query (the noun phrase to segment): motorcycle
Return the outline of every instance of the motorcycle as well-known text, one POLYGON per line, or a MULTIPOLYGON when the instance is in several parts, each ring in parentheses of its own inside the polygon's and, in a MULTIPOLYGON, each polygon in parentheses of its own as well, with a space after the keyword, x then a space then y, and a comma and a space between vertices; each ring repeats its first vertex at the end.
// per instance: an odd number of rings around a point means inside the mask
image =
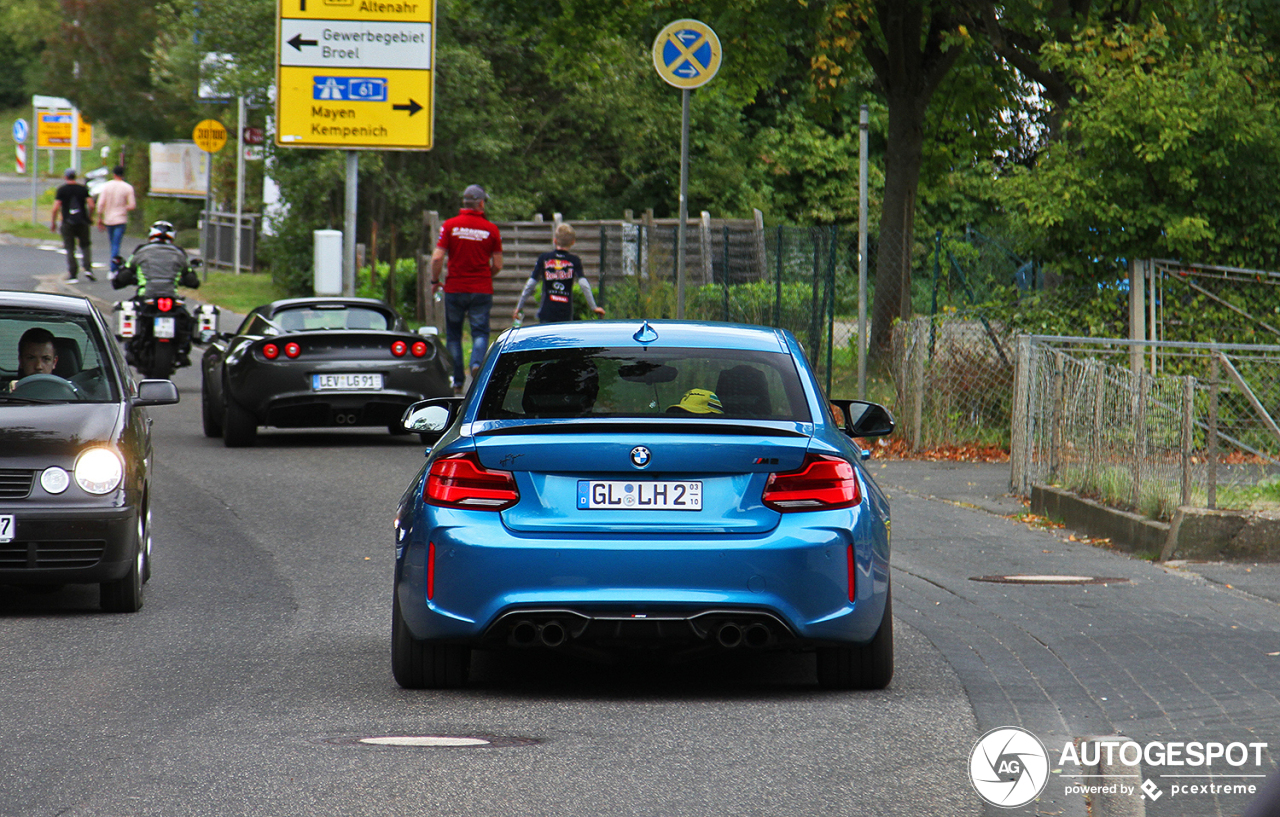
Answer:
MULTIPOLYGON (((175 295, 133 299, 117 303, 114 309, 116 320, 116 337, 123 342, 128 363, 149 379, 168 379, 177 368, 192 365, 189 356, 193 336, 198 337, 207 329, 217 330, 219 309, 214 305, 204 304, 197 308, 194 316, 188 310, 184 299, 175 295)), ((197 266, 200 260, 194 259, 192 265, 197 266)))

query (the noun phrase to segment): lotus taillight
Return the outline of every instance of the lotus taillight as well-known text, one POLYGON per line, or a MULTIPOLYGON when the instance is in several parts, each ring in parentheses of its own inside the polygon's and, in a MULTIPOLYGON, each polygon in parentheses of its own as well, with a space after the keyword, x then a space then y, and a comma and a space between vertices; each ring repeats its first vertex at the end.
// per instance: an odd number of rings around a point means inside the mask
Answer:
POLYGON ((301 349, 298 343, 294 342, 289 342, 284 347, 284 353, 288 358, 293 359, 297 358, 300 355, 301 349))
POLYGON ((398 340, 391 345, 391 352, 396 357, 402 357, 408 352, 408 346, 404 341, 398 340))
POLYGON ((173 308, 174 304, 174 300, 169 297, 161 297, 156 300, 157 309, 162 312, 170 312, 173 308))
POLYGON ((425 342, 419 341, 413 344, 411 348, 411 352, 414 357, 424 357, 427 353, 427 346, 425 342))
POLYGON ((488 469, 481 465, 475 452, 439 458, 433 463, 424 486, 423 499, 429 504, 437 506, 481 510, 503 510, 516 504, 519 500, 518 488, 511 472, 488 469))
POLYGON ((762 500, 765 506, 780 512, 823 510, 851 507, 861 501, 860 488, 852 465, 845 460, 832 456, 809 453, 798 470, 771 474, 764 489, 762 500))
POLYGON ((267 343, 262 348, 262 355, 269 360, 273 360, 277 359, 280 353, 280 348, 276 345, 272 343, 267 343))

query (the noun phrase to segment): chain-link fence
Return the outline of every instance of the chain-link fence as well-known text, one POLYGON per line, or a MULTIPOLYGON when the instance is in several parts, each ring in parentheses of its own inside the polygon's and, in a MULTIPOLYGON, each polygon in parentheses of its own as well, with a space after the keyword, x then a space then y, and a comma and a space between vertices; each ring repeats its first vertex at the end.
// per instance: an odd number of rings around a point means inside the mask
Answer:
MULTIPOLYGON (((688 319, 745 323, 790 329, 800 341, 813 366, 826 381, 856 372, 858 279, 856 231, 839 227, 764 227, 741 222, 707 222, 686 227, 684 318, 688 319)), ((677 310, 676 223, 657 222, 651 224, 614 224, 601 227, 600 299, 614 318, 674 318, 677 310)))
POLYGON ((1179 505, 1256 510, 1280 508, 1280 429, 1274 419, 1280 406, 1280 348, 1269 346, 1130 341, 1064 337, 1021 336, 1016 343, 1017 371, 1013 404, 1012 474, 1015 491, 1028 496, 1032 482, 1052 483, 1115 506, 1158 518, 1169 518, 1179 505), (1158 354, 1164 362, 1163 374, 1151 375, 1151 354, 1158 354))

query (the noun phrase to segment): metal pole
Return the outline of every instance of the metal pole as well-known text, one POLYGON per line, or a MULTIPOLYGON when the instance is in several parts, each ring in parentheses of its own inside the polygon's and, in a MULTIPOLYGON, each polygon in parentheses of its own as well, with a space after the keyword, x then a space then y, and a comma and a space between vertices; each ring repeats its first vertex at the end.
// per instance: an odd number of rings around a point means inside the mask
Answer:
MULTIPOLYGON (((79 173, 80 168, 79 149, 79 136, 80 114, 78 108, 72 108, 71 139, 71 158, 70 167, 74 169, 79 173)), ((83 178, 79 180, 83 183, 83 178)))
POLYGON ((685 228, 688 209, 687 198, 688 176, 688 142, 691 90, 685 88, 682 93, 681 149, 680 174, 679 208, 676 249, 677 259, 677 319, 684 320, 685 288, 685 261, 684 257, 685 239, 685 228))
POLYGON ((39 111, 33 107, 33 122, 31 132, 31 159, 32 163, 31 174, 32 214, 32 224, 36 226, 40 223, 38 219, 38 207, 37 196, 39 142, 38 138, 39 122, 39 111))
POLYGON ((344 296, 351 297, 355 292, 356 219, 358 182, 358 151, 348 150, 346 156, 346 166, 344 240, 343 290, 344 296))
POLYGON ((867 333, 867 262, 868 190, 867 186, 868 154, 869 108, 865 104, 860 107, 859 140, 859 211, 858 240, 858 399, 866 399, 867 333))
POLYGON ((238 137, 237 142, 236 187, 236 211, 234 239, 234 261, 233 270, 238 275, 241 269, 242 235, 242 225, 245 175, 244 152, 244 136, 246 112, 246 101, 244 96, 238 97, 237 120, 238 137))

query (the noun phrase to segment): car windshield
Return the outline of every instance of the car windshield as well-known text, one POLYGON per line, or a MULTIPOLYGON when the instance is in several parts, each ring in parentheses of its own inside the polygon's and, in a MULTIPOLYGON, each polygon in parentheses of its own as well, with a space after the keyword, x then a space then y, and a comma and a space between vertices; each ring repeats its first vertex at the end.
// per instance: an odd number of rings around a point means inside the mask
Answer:
POLYGON ((289 332, 337 329, 374 330, 382 331, 390 328, 388 315, 378 310, 360 306, 327 305, 323 306, 307 306, 287 308, 276 312, 272 320, 282 329, 289 332))
POLYGON ((49 311, 0 307, 0 408, 31 402, 111 402, 119 399, 101 338, 88 316, 49 311), (35 371, 22 369, 20 345, 25 336, 28 342, 26 348, 32 358, 41 358, 45 364, 35 371))
POLYGON ((789 354, 718 349, 696 349, 574 348, 507 353, 500 356, 485 387, 477 419, 486 420, 579 417, 750 419, 807 422, 811 417, 795 366, 789 354))

